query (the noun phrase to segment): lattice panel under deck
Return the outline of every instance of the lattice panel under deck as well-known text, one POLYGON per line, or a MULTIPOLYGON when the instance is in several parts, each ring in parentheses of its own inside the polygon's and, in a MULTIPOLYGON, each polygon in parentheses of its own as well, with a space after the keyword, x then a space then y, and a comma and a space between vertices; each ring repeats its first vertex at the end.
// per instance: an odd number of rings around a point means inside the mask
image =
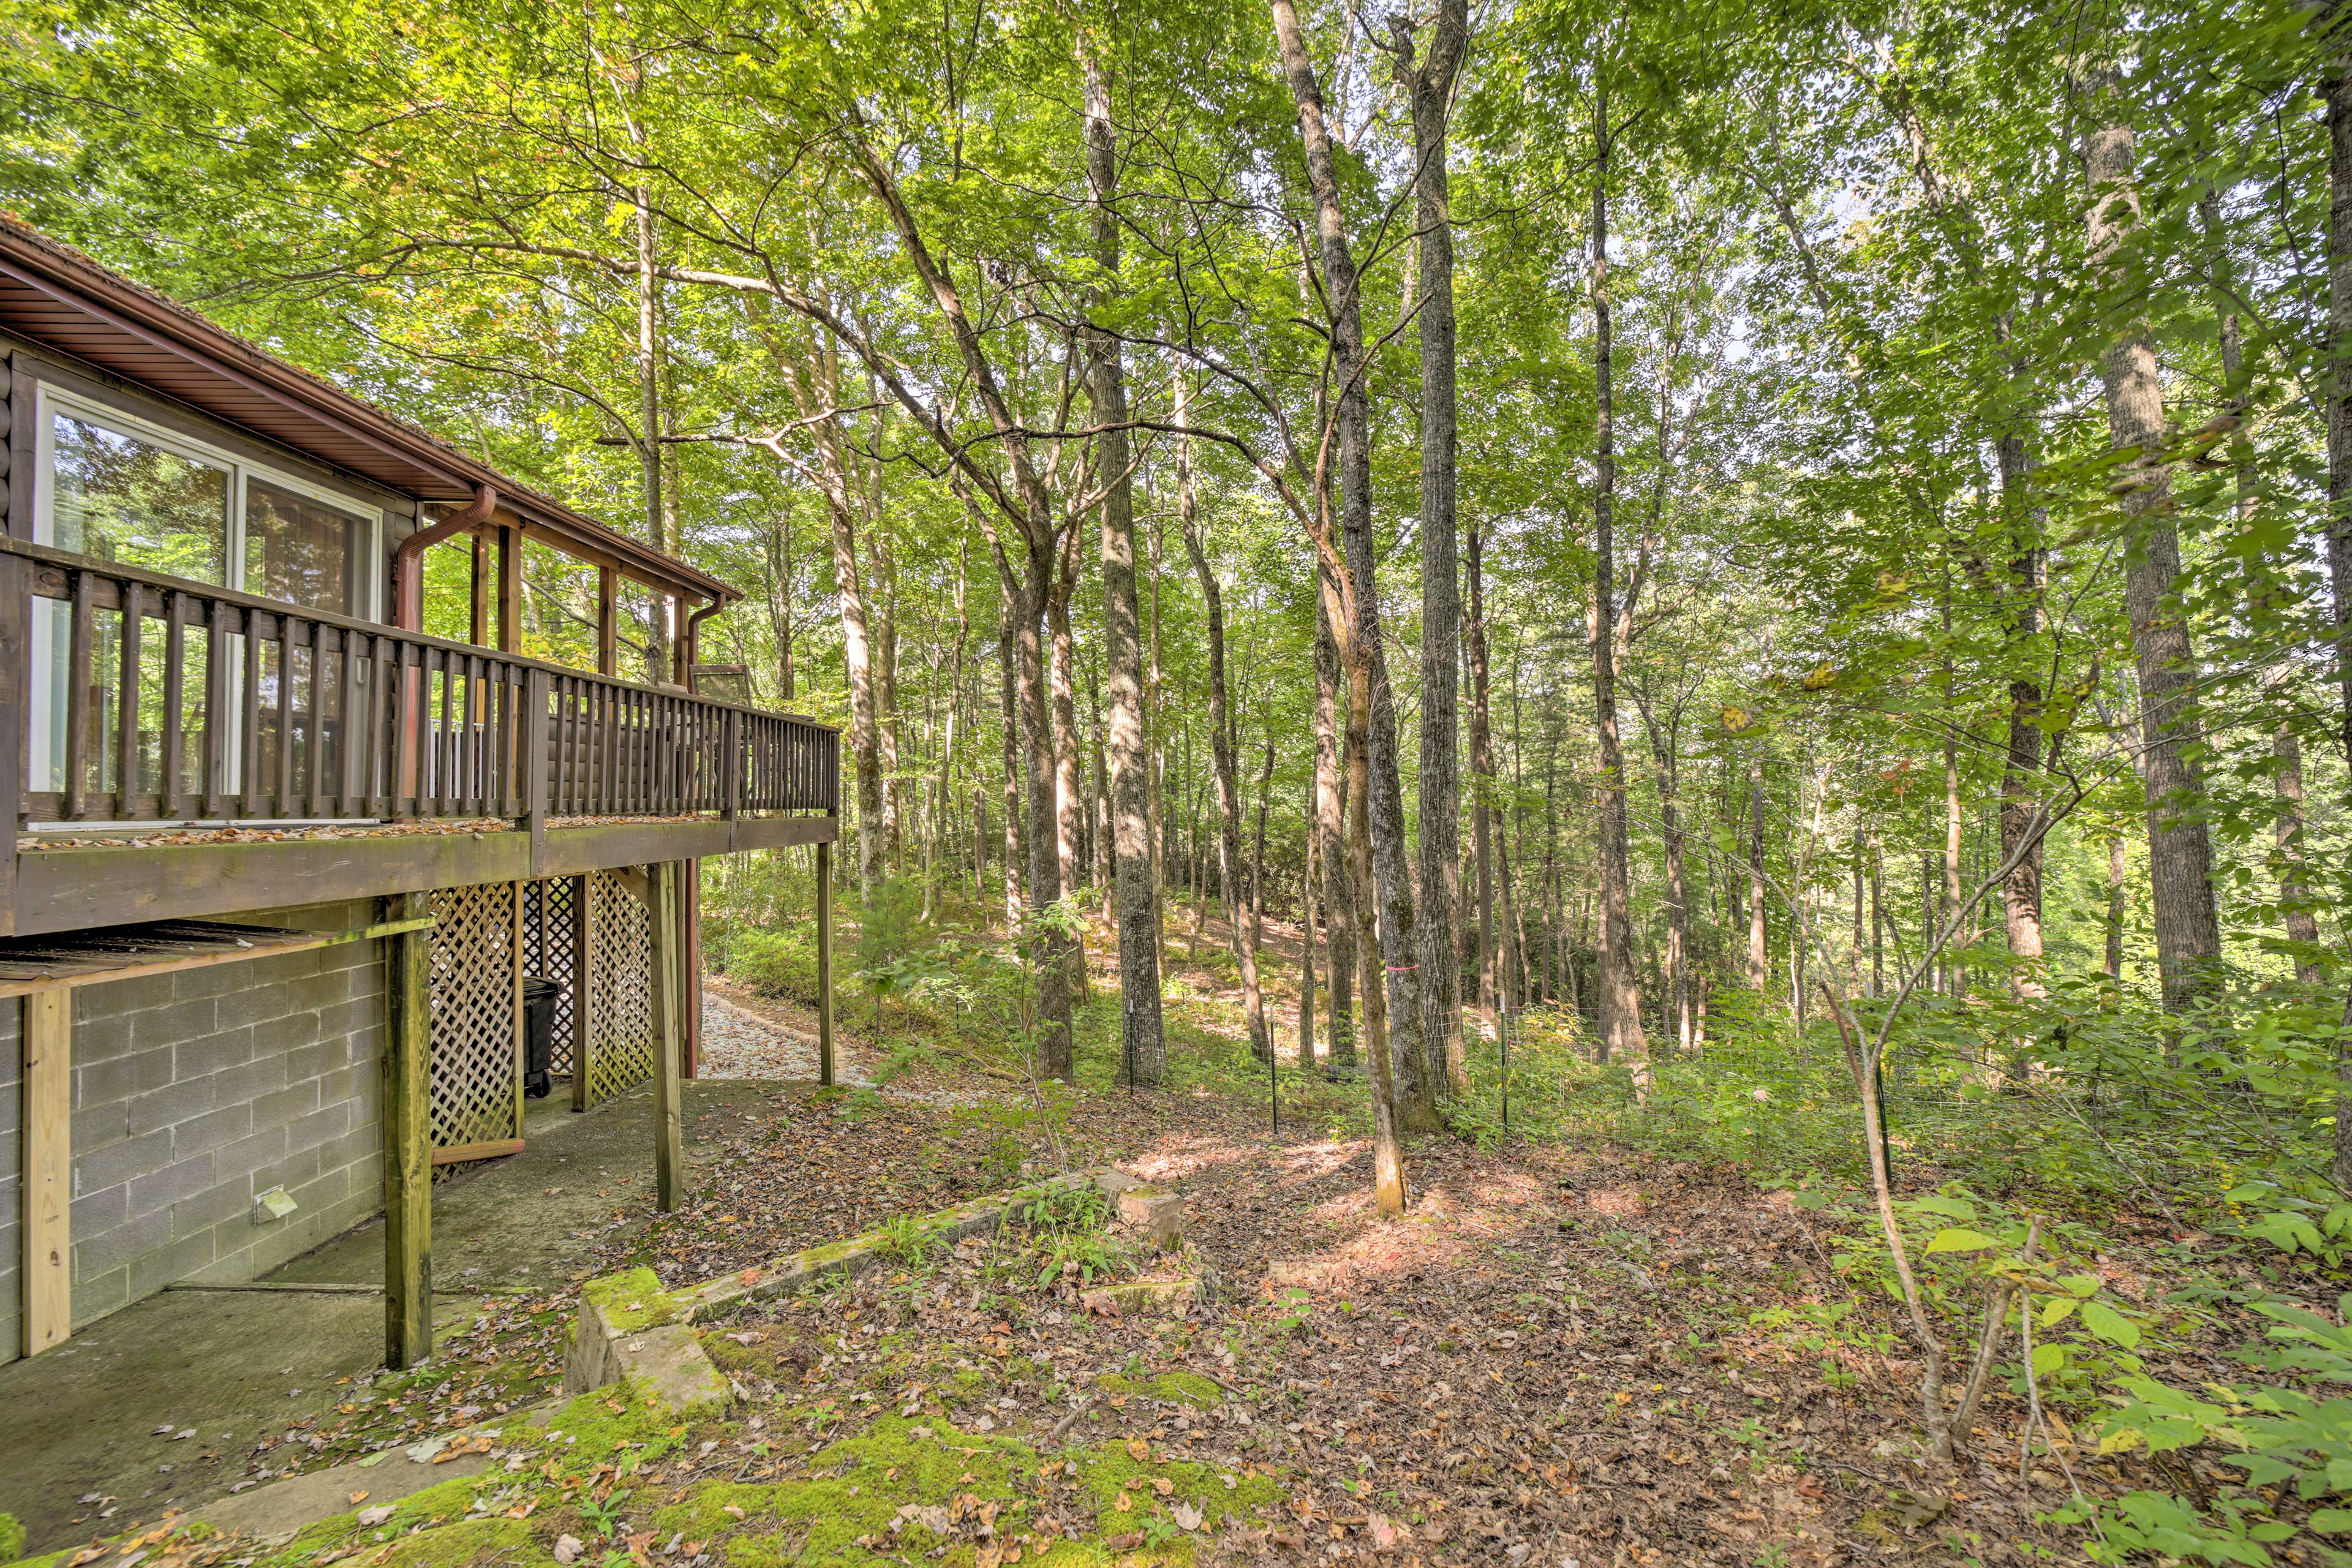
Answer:
POLYGON ((651 1077, 654 1070, 649 916, 646 908, 616 876, 600 870, 591 878, 593 970, 587 1100, 591 1105, 651 1077))
POLYGON ((436 921, 430 943, 431 1077, 432 1145, 443 1148, 520 1136, 520 1015, 517 980, 518 883, 493 883, 435 892, 431 902, 436 921))
POLYGON ((572 921, 575 882, 568 877, 525 883, 525 973, 551 980, 563 987, 555 1002, 551 1072, 558 1078, 572 1074, 572 921))

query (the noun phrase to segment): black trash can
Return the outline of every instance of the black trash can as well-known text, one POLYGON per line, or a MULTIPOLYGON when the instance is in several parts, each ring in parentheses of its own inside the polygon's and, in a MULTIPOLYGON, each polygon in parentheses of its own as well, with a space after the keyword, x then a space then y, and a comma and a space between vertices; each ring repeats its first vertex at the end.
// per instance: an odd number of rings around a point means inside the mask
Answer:
POLYGON ((543 1098, 550 1094, 555 1005, 563 989, 558 983, 539 977, 524 977, 525 1068, 524 1092, 530 1098, 543 1098))

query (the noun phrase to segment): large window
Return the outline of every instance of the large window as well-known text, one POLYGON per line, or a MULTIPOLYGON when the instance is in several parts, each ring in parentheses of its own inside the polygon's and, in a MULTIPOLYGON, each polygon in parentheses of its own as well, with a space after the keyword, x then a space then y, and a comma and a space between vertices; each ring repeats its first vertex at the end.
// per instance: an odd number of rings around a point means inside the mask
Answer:
MULTIPOLYGON (((343 616, 377 619, 382 580, 382 512, 373 507, 44 384, 39 389, 36 534, 37 541, 68 551, 343 616)), ((70 623, 66 605, 44 599, 35 603, 32 688, 47 697, 32 703, 29 788, 37 793, 64 789, 63 715, 67 711, 70 623)), ((185 651, 183 770, 193 775, 208 712, 233 711, 242 689, 241 661, 233 656, 214 674, 224 689, 207 692, 201 640, 192 637, 185 651)), ((82 695, 98 734, 112 733, 118 723, 120 616, 102 611, 96 625, 91 690, 82 695)), ((162 637, 151 635, 142 640, 141 721, 144 749, 133 791, 152 789, 161 773, 159 702, 164 688, 162 637)), ((260 674, 262 701, 273 704, 280 679, 309 681, 309 650, 296 649, 294 671, 280 671, 275 647, 265 647, 260 674)), ((85 787, 100 794, 120 789, 114 748, 100 746, 89 758, 85 787)), ((265 724, 257 765, 273 769, 277 746, 316 744, 310 734, 279 737, 265 724)), ((232 735, 228 766, 242 767, 232 735)))

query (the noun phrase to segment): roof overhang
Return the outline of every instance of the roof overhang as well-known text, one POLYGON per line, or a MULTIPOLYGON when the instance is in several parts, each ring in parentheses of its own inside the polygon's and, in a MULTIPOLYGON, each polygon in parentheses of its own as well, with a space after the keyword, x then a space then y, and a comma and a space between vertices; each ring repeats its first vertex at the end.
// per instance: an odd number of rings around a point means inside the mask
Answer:
POLYGON ((190 310, 29 228, 0 218, 0 328, 278 444, 423 502, 464 505, 487 483, 531 537, 583 560, 608 565, 639 584, 691 601, 730 602, 743 596, 736 587, 513 480, 428 434, 254 346, 190 310))

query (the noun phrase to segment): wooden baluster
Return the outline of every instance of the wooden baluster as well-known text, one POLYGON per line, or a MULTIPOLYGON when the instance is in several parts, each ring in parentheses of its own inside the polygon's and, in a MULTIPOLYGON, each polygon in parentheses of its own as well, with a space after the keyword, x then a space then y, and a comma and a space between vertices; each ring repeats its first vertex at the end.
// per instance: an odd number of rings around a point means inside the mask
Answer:
POLYGON ((230 669, 226 644, 229 611, 215 601, 205 603, 204 730, 200 764, 203 816, 218 818, 228 813, 228 763, 232 727, 226 687, 230 669))
POLYGON ((330 686, 327 669, 330 647, 340 647, 337 630, 316 622, 307 624, 307 634, 310 645, 308 713, 305 727, 305 759, 309 790, 309 816, 321 820, 332 815, 328 789, 332 778, 329 771, 326 723, 330 686))
POLYGON ((391 674, 386 691, 378 700, 391 708, 391 766, 383 784, 388 799, 386 816, 395 819, 416 815, 423 710, 423 664, 419 658, 415 675, 411 675, 409 658, 413 645, 393 638, 379 637, 380 652, 389 650, 391 674))
POLYGON ((464 656, 463 728, 462 773, 457 792, 457 811, 464 816, 482 816, 485 794, 480 741, 485 728, 483 664, 479 655, 470 653, 464 656))
POLYGON ((92 684, 94 619, 94 578, 89 571, 73 571, 68 663, 63 816, 69 820, 88 816, 87 788, 91 724, 98 698, 92 684))
POLYGON ((242 789, 243 816, 249 818, 261 816, 261 627, 259 613, 249 608, 240 613, 242 649, 242 693, 240 725, 237 739, 237 770, 242 789))
POLYGON ((144 590, 134 582, 117 582, 118 601, 121 606, 119 650, 114 820, 132 820, 139 816, 138 800, 141 768, 141 742, 142 655, 144 590))
POLYGON ((456 731, 453 716, 457 694, 455 678, 454 657, 447 649, 428 649, 439 679, 439 721, 434 734, 433 784, 430 809, 423 814, 431 816, 446 816, 455 775, 455 751, 456 731))
POLYGON ((293 617, 281 612, 276 616, 278 634, 277 732, 278 753, 273 815, 283 817, 301 815, 295 785, 295 733, 298 717, 294 698, 296 684, 294 658, 296 629, 293 617))
POLYGON ((346 632, 340 634, 341 682, 338 708, 341 741, 339 752, 341 816, 352 818, 366 815, 362 771, 367 729, 363 720, 369 690, 362 678, 372 639, 368 634, 346 632))
POLYGON ((180 804, 184 786, 184 719, 186 608, 184 593, 175 589, 164 593, 165 641, 159 787, 161 817, 171 819, 185 815, 180 804))

